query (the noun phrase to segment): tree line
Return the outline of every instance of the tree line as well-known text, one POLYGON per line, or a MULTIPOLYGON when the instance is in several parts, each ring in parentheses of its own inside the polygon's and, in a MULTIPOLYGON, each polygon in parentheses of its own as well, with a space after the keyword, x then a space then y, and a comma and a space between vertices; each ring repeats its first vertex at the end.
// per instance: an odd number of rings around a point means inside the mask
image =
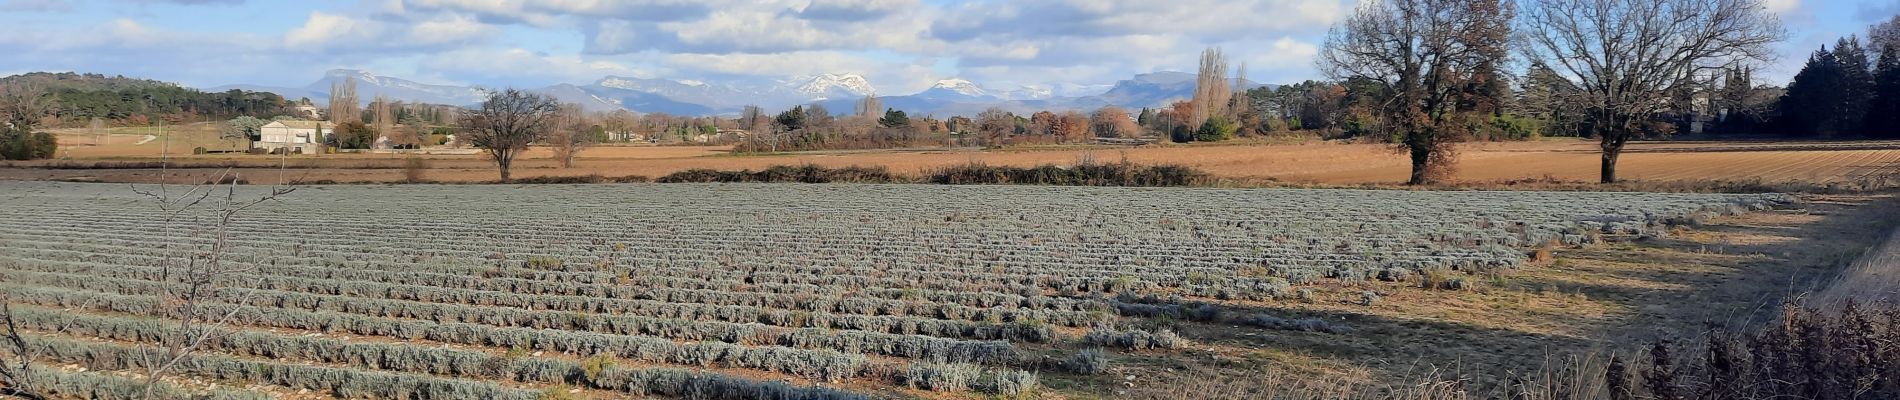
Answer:
POLYGON ((293 114, 296 101, 288 101, 277 94, 234 89, 220 92, 206 92, 159 81, 93 74, 35 72, 0 79, 0 85, 41 93, 50 100, 38 125, 61 126, 84 124, 96 118, 120 125, 136 126, 159 122, 180 123, 192 121, 225 119, 244 115, 262 117, 293 114))
POLYGON ((1365 4, 1331 30, 1319 57, 1319 66, 1330 78, 1357 83, 1347 88, 1368 91, 1355 116, 1386 131, 1412 159, 1411 184, 1429 183, 1448 175, 1455 157, 1452 144, 1473 138, 1482 126, 1510 127, 1518 124, 1501 116, 1513 111, 1560 130, 1597 138, 1601 149, 1601 182, 1616 182, 1616 162, 1630 140, 1677 131, 1682 116, 1697 114, 1712 80, 1731 70, 1768 58, 1771 45, 1785 35, 1780 23, 1758 0, 1478 0, 1395 0, 1365 4), (1530 66, 1515 91, 1504 66, 1522 60, 1530 66))

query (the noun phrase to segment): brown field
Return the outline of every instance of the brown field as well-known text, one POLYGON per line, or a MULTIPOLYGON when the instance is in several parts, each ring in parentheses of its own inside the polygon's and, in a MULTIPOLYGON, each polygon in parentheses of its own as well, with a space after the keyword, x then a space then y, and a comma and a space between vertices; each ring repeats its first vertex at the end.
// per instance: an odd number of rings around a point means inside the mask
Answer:
MULTIPOLYGON (((774 165, 883 166, 898 174, 920 174, 945 166, 973 162, 1001 165, 1072 164, 1082 159, 1187 164, 1232 181, 1335 185, 1393 184, 1404 181, 1409 169, 1406 158, 1385 145, 1314 142, 1297 143, 1236 143, 1131 147, 1043 147, 994 150, 946 149, 814 152, 734 156, 721 146, 600 146, 583 152, 574 168, 560 169, 546 150, 536 149, 517 162, 516 177, 599 175, 656 177, 687 169, 758 169, 774 165)), ((1880 177, 1900 168, 1900 141, 1771 142, 1727 141, 1660 141, 1633 143, 1621 161, 1623 178, 1642 181, 1758 180, 1768 182, 1849 183, 1880 177)), ((254 182, 270 182, 278 173, 266 170, 282 161, 301 167, 289 172, 291 179, 389 182, 403 180, 403 154, 345 154, 280 158, 239 154, 189 155, 191 147, 231 148, 235 145, 217 140, 215 132, 193 126, 160 132, 159 139, 136 145, 149 130, 117 129, 108 144, 95 146, 91 137, 62 134, 61 160, 12 164, 16 166, 158 159, 168 138, 179 165, 233 163, 261 168, 241 168, 238 172, 254 182)), ((1595 142, 1576 139, 1551 139, 1526 142, 1472 143, 1461 147, 1455 180, 1465 182, 1528 180, 1588 181, 1596 178, 1599 156, 1595 142)), ((493 163, 479 155, 431 155, 427 180, 459 182, 496 180, 493 163)), ((107 181, 151 181, 156 171, 134 170, 77 170, 0 168, 0 179, 57 179, 86 178, 107 181)), ((188 175, 209 175, 215 170, 184 171, 188 175)))
MULTIPOLYGON (((1492 275, 1460 290, 1426 288, 1418 281, 1318 282, 1304 300, 1220 301, 1231 312, 1325 319, 1353 329, 1349 334, 1254 329, 1222 323, 1145 319, 1143 328, 1172 328, 1193 344, 1181 349, 1111 352, 1113 367, 1105 374, 1081 375, 1049 371, 1040 376, 1045 399, 1157 399, 1258 398, 1255 394, 1278 393, 1285 398, 1344 398, 1339 391, 1381 392, 1423 381, 1453 379, 1479 396, 1569 357, 1631 351, 1659 339, 1697 338, 1713 325, 1742 326, 1771 320, 1778 304, 1812 295, 1822 299, 1892 293, 1900 237, 1888 236, 1900 223, 1900 202, 1887 192, 1846 195, 1802 195, 1802 203, 1776 210, 1710 218, 1654 238, 1613 237, 1605 244, 1552 248, 1551 258, 1492 275), (1385 296, 1374 305, 1357 305, 1349 299, 1368 290, 1385 296)), ((1056 148, 851 151, 749 156, 727 155, 722 147, 604 146, 586 151, 575 169, 558 169, 545 151, 535 150, 517 168, 516 176, 631 175, 658 176, 688 168, 753 169, 785 164, 878 165, 906 175, 966 162, 1015 165, 1070 164, 1082 159, 1188 164, 1232 180, 1349 185, 1399 183, 1407 174, 1403 157, 1380 145, 1313 143, 1296 144, 1243 143, 1122 148, 1056 148)), ((1900 141, 1782 142, 1673 142, 1636 143, 1622 159, 1626 178, 1649 181, 1757 180, 1770 182, 1847 183, 1869 180, 1900 168, 1900 141)), ((1593 180, 1598 160, 1594 143, 1578 140, 1470 144, 1462 149, 1459 181, 1593 180)), ((253 183, 275 182, 277 161, 299 166, 281 172, 296 180, 400 181, 405 155, 351 154, 285 158, 235 154, 176 156, 181 165, 237 163, 253 183)), ((0 166, 0 179, 88 178, 115 182, 156 180, 158 171, 143 169, 61 169, 44 167, 157 159, 156 141, 140 145, 138 136, 114 136, 109 145, 63 148, 71 158, 0 166)), ((482 181, 495 179, 492 164, 478 156, 431 156, 427 180, 482 181)), ((1034 354, 1059 358, 1065 347, 1023 345, 1034 354)), ((220 168, 188 168, 192 177, 215 174, 220 168)), ((967 398, 941 393, 905 392, 928 398, 967 398)), ((874 388, 869 382, 843 382, 842 388, 874 388)), ((750 377, 805 382, 774 374, 754 374, 750 377)), ((181 143, 204 139, 179 133, 181 143)))

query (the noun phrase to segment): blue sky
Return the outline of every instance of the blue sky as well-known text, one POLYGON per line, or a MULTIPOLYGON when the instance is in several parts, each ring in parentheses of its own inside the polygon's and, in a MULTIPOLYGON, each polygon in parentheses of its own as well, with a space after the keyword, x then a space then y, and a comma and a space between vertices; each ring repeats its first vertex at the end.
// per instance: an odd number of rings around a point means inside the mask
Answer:
MULTIPOLYGON (((888 95, 918 91, 943 78, 960 77, 1005 90, 1019 85, 1106 84, 1143 72, 1192 69, 1201 48, 1219 45, 1257 81, 1281 83, 1320 78, 1311 61, 1327 28, 1350 11, 1356 0, 1027 0, 1023 1, 847 0, 0 0, 0 76, 30 71, 73 71, 131 75, 202 87, 238 83, 302 87, 331 68, 352 68, 433 83, 536 87, 559 83, 588 83, 608 75, 672 79, 768 80, 820 73, 859 73, 888 95)), ((1765 83, 1783 84, 1810 51, 1900 12, 1900 0, 1765 0, 1788 28, 1789 39, 1780 46, 1780 57, 1756 76, 1765 83)))

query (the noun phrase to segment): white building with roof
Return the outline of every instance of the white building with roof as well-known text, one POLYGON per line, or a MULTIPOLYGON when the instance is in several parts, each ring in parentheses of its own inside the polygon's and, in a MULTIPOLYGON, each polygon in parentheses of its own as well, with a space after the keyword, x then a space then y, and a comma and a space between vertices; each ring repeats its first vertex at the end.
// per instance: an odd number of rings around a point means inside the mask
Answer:
POLYGON ((274 151, 281 149, 296 154, 321 154, 323 137, 334 130, 334 125, 328 122, 290 120, 292 121, 274 121, 260 127, 260 139, 252 143, 252 148, 274 151))

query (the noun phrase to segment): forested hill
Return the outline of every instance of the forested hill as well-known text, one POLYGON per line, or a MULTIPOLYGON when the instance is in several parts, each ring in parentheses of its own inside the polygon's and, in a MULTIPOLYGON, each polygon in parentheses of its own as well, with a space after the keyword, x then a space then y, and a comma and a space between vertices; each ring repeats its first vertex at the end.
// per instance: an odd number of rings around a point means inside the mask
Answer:
POLYGON ((12 88, 29 87, 46 92, 54 101, 50 116, 56 118, 55 125, 83 125, 95 117, 104 119, 115 125, 141 125, 161 121, 177 123, 205 120, 228 119, 242 114, 262 118, 291 114, 292 103, 274 93, 237 90, 210 93, 161 81, 97 74, 36 72, 0 78, 0 86, 12 88))

